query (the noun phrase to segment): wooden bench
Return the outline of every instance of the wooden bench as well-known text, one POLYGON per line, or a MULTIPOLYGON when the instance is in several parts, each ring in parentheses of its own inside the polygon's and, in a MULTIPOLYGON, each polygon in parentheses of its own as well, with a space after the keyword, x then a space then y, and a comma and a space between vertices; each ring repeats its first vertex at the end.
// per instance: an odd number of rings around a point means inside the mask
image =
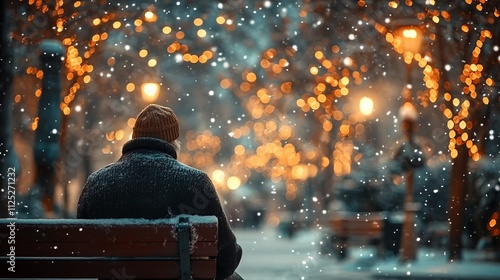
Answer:
POLYGON ((328 229, 329 229, 327 238, 329 239, 326 245, 340 260, 346 257, 348 246, 355 245, 363 246, 368 245, 380 245, 382 240, 385 215, 380 212, 363 212, 359 213, 349 212, 337 212, 327 219, 328 229))
POLYGON ((0 259, 1 265, 0 278, 103 278, 126 279, 149 278, 178 279, 214 279, 216 275, 216 264, 218 233, 217 217, 213 216, 193 216, 183 215, 175 218, 155 220, 137 219, 101 219, 93 220, 71 219, 0 219, 0 244, 1 252, 0 259))

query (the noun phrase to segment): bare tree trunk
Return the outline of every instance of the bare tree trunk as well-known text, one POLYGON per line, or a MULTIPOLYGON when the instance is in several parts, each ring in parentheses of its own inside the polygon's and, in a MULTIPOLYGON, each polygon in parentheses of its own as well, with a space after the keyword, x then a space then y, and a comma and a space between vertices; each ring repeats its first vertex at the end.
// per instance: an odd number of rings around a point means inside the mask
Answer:
POLYGON ((467 175, 468 154, 467 148, 464 143, 463 145, 458 146, 458 156, 452 160, 452 169, 450 190, 449 211, 449 221, 450 225, 449 236, 449 260, 462 260, 462 234, 465 216, 464 214, 465 198, 467 175))
MULTIPOLYGON (((462 235, 465 216, 465 198, 467 178, 466 179, 468 160, 468 150, 464 142, 464 144, 457 146, 458 154, 456 158, 452 159, 448 213, 450 227, 449 234, 449 239, 448 256, 449 260, 458 260, 462 259, 462 235)), ((446 41, 443 39, 444 35, 441 29, 437 28, 438 47, 440 59, 440 73, 443 79, 445 90, 452 92, 453 90, 449 84, 450 79, 447 71, 444 70, 444 67, 448 62, 446 54, 446 41)), ((453 108, 451 101, 445 101, 446 107, 449 108, 453 108)))

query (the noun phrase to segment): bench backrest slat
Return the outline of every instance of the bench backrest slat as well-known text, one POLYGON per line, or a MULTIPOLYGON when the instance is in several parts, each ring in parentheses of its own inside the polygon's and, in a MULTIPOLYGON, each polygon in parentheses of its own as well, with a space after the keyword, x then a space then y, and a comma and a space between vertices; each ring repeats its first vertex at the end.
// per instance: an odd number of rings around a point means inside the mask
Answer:
MULTIPOLYGON (((60 219, 44 220, 20 219, 14 220, 0 219, 0 262, 7 264, 10 258, 8 255, 14 245, 15 254, 15 274, 5 268, 0 271, 0 277, 106 277, 115 278, 124 273, 139 278, 178 278, 180 273, 179 244, 177 233, 178 218, 157 220, 133 219, 110 219, 92 220, 60 219), (9 244, 8 236, 13 236, 15 244, 9 244)), ((213 216, 204 217, 188 216, 190 230, 189 256, 192 278, 215 279, 218 233, 217 218, 213 216)))
MULTIPOLYGON (((175 233, 175 224, 159 223, 155 226, 125 225, 117 224, 105 226, 97 222, 90 224, 75 224, 60 226, 53 223, 47 224, 32 220, 24 221, 17 221, 16 226, 16 254, 24 256, 62 256, 73 253, 77 256, 172 256, 178 256, 177 240, 175 233)), ((196 226, 197 237, 197 244, 192 251, 192 256, 216 256, 218 250, 212 244, 217 242, 217 230, 212 226, 205 224, 200 224, 196 226)))
POLYGON ((356 237, 363 236, 380 237, 382 233, 385 216, 381 213, 371 213, 370 215, 366 215, 358 216, 357 214, 347 213, 339 213, 330 217, 329 224, 330 228, 334 231, 337 236, 346 237, 356 237))
MULTIPOLYGON (((139 243, 135 242, 123 242, 105 243, 101 242, 91 243, 77 243, 59 242, 55 241, 44 243, 17 243, 15 247, 16 249, 16 255, 21 256, 48 257, 62 257, 66 256, 83 257, 111 257, 115 256, 132 257, 177 257, 178 253, 178 242, 143 242, 139 243)), ((213 242, 197 242, 196 246, 192 248, 191 258, 213 256, 217 256, 217 248, 213 242)))

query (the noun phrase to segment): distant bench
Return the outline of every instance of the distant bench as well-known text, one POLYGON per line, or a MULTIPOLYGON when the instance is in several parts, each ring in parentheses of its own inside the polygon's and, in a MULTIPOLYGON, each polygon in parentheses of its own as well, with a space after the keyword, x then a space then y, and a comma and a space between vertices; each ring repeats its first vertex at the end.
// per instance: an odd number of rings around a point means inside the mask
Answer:
POLYGON ((328 235, 327 237, 329 241, 323 246, 327 246, 327 250, 334 253, 337 257, 341 259, 345 258, 347 254, 347 250, 350 245, 380 245, 383 237, 383 228, 385 216, 382 212, 363 212, 359 213, 351 212, 336 212, 325 221, 329 229, 328 235))
POLYGON ((0 219, 0 246, 1 278, 104 278, 127 279, 147 278, 186 279, 214 279, 216 275, 216 264, 218 233, 217 217, 213 216, 183 216, 170 219, 151 220, 141 219, 102 219, 94 220, 72 219, 0 219))

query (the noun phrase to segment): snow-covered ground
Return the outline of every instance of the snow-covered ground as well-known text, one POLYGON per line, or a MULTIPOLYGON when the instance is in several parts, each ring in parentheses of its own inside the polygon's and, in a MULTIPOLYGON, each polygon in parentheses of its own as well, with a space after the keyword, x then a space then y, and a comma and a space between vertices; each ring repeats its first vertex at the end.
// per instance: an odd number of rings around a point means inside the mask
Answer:
POLYGON ((244 279, 253 280, 306 279, 331 279, 334 274, 336 279, 347 279, 352 280, 369 278, 370 272, 363 264, 356 264, 356 260, 347 260, 343 262, 339 262, 334 258, 320 255, 318 249, 318 242, 320 239, 320 232, 312 230, 299 233, 292 239, 281 237, 275 229, 270 227, 265 227, 258 230, 236 230, 235 233, 239 243, 243 249, 243 257, 237 271, 244 279))
POLYGON ((347 259, 339 262, 335 257, 320 255, 318 243, 321 232, 314 230, 300 232, 292 239, 281 237, 275 229, 270 227, 265 227, 259 230, 235 230, 238 241, 243 248, 243 257, 237 271, 245 280, 284 280, 293 279, 334 280, 401 279, 478 280, 499 280, 500 263, 492 261, 491 252, 476 250, 463 250, 463 260, 450 263, 447 258, 446 249, 426 248, 418 248, 417 260, 411 263, 402 264, 397 256, 384 258, 376 257, 374 248, 369 247, 361 248, 350 248, 347 259))

